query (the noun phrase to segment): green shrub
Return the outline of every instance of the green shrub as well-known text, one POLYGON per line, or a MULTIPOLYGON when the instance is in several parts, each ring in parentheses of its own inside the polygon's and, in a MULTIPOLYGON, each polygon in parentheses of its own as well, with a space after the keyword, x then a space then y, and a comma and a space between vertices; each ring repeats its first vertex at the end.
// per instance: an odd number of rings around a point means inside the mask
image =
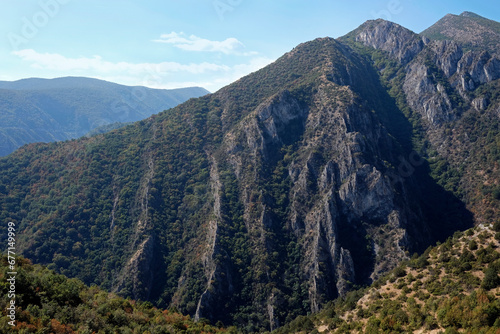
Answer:
POLYGON ((484 289, 489 290, 493 289, 500 285, 500 280, 498 268, 495 267, 497 266, 490 265, 484 272, 485 275, 481 284, 481 285, 484 289))
POLYGON ((404 277, 406 274, 406 270, 401 266, 399 266, 394 269, 393 273, 395 277, 404 277))

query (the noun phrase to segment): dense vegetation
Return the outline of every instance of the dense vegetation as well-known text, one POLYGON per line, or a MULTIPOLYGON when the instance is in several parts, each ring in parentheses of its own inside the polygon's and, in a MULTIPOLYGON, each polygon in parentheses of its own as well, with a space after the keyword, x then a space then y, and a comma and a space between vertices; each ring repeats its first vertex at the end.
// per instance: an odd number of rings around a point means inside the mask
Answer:
POLYGON ((89 287, 76 279, 70 279, 38 265, 32 265, 27 259, 17 258, 16 269, 17 273, 15 282, 16 292, 15 327, 9 324, 12 320, 7 315, 7 307, 12 300, 8 298, 9 284, 6 280, 9 276, 7 259, 4 255, 1 260, 0 284, 0 305, 1 309, 0 324, 0 332, 5 333, 44 333, 65 334, 78 333, 82 334, 133 333, 141 334, 170 333, 228 333, 235 332, 235 328, 227 330, 210 325, 206 320, 195 322, 188 316, 181 315, 176 309, 166 310, 161 310, 154 308, 150 302, 138 302, 105 292, 95 286, 89 287))
POLYGON ((422 331, 434 331, 444 333, 498 333, 500 326, 500 222, 492 227, 480 227, 457 233, 441 244, 428 249, 420 256, 416 254, 409 260, 402 263, 394 270, 375 282, 370 287, 351 292, 344 298, 332 302, 320 313, 307 317, 299 317, 289 324, 279 329, 275 333, 402 333, 422 331))
MULTIPOLYGON (((340 66, 348 61, 341 53, 333 39, 315 41, 297 47, 293 57, 285 56, 269 67, 238 81, 214 95, 191 100, 177 107, 108 134, 61 143, 27 145, 0 162, 2 172, 0 188, 7 196, 3 198, 0 215, 2 221, 16 221, 19 237, 19 246, 26 257, 70 277, 77 277, 87 284, 94 283, 107 290, 119 288, 122 295, 151 300, 158 306, 166 307, 174 303, 185 314, 195 314, 197 300, 204 290, 200 260, 201 246, 213 197, 210 186, 210 155, 217 155, 216 148, 221 144, 223 135, 268 97, 287 88, 305 104, 310 97, 322 69, 314 68, 327 59, 340 66), (150 270, 156 273, 148 286, 133 286, 127 267, 128 259, 141 252, 142 243, 152 241, 155 251, 150 262, 150 270), (179 288, 179 280, 184 280, 185 285, 179 288), (334 47, 324 47, 325 42, 334 47)), ((222 189, 222 220, 219 224, 221 254, 216 259, 217 263, 230 263, 229 275, 236 293, 227 294, 216 314, 225 322, 249 326, 248 331, 267 326, 261 306, 250 304, 256 296, 265 301, 267 290, 274 288, 261 277, 268 267, 287 273, 280 283, 284 300, 280 318, 285 321, 307 311, 307 289, 300 285, 300 272, 297 266, 300 256, 300 246, 286 235, 269 259, 265 248, 250 244, 247 227, 243 224, 239 185, 229 162, 220 161, 219 172, 222 189), (265 267, 254 271, 264 261, 268 261, 265 267), (253 257, 249 247, 255 247, 253 257)), ((268 197, 277 196, 272 208, 274 214, 283 216, 286 209, 286 164, 266 166, 255 192, 262 189, 268 197)), ((286 150, 277 152, 284 158, 286 150)))
MULTIPOLYGON (((498 80, 480 86, 472 94, 493 101, 486 110, 477 110, 456 92, 425 48, 420 58, 432 85, 441 84, 460 117, 441 127, 451 154, 441 154, 423 117, 409 107, 403 87, 407 68, 386 52, 360 45, 354 37, 357 30, 343 39, 322 38, 300 45, 270 65, 210 95, 188 101, 176 107, 108 133, 65 142, 26 145, 0 161, 0 221, 15 222, 18 250, 27 258, 58 273, 29 268, 42 277, 61 274, 71 277, 79 293, 87 290, 73 278, 129 298, 152 302, 156 307, 178 309, 180 313, 237 326, 243 332, 270 330, 294 320, 285 330, 312 330, 319 325, 345 332, 370 326, 378 330, 413 330, 423 327, 420 321, 410 322, 411 311, 400 310, 401 324, 394 328, 395 300, 350 314, 352 323, 339 315, 355 308, 363 289, 326 308, 326 318, 311 318, 303 315, 321 309, 325 303, 353 288, 368 284, 415 251, 422 252, 431 244, 473 224, 472 215, 464 205, 475 211, 477 221, 494 221, 498 217, 499 130, 495 110, 498 106, 498 80), (471 152, 465 163, 459 158, 466 152, 471 152), (391 309, 383 314, 377 313, 380 308, 391 309)), ((465 254, 467 273, 487 264, 489 269, 486 282, 470 278, 473 290, 482 284, 481 299, 491 301, 497 263, 494 240, 488 248, 478 236, 489 263, 479 253, 465 254)), ((427 266, 429 251, 396 270, 394 283, 400 284, 410 265, 427 266)), ((437 323, 442 327, 496 327, 489 316, 478 323, 437 323)), ((34 326, 47 326, 54 316, 33 307, 34 326)), ((455 261, 452 240, 448 240, 449 254, 439 259, 450 270, 462 263, 455 261)), ((419 280, 430 286, 440 262, 434 264, 419 280)), ((80 318, 55 318, 75 331, 81 326, 80 318)), ((403 302, 416 307, 411 300, 418 291, 415 283, 403 302)), ((127 326, 137 327, 133 317, 121 315, 127 326)), ((454 294, 466 306, 475 300, 454 294)), ((116 326, 106 312, 102 323, 116 326)), ((146 304, 137 302, 140 312, 147 313, 146 304)), ((47 293, 57 301, 60 291, 47 293)), ((429 296, 440 287, 429 287, 429 296)), ((153 315, 163 319, 172 313, 153 315)), ((7 235, 0 230, 0 242, 7 235)), ((434 308, 429 316, 439 316, 434 308)), ((374 27, 380 20, 363 27, 374 27)))
MULTIPOLYGON (((377 281, 370 287, 351 292, 344 298, 331 302, 319 314, 299 317, 279 329, 276 333, 359 333, 395 333, 422 330, 440 330, 445 333, 456 333, 463 331, 474 333, 496 333, 500 328, 500 224, 487 228, 479 227, 459 233, 435 247, 427 249, 421 256, 417 254, 377 281)), ((235 328, 225 329, 213 326, 204 320, 195 322, 188 316, 181 315, 174 309, 163 311, 155 308, 148 302, 144 303, 122 298, 103 291, 95 286, 89 288, 77 279, 69 279, 39 265, 32 265, 27 259, 17 258, 16 271, 16 327, 11 327, 6 313, 9 285, 7 281, 8 264, 6 257, 2 257, 0 280, 0 305, 2 312, 0 327, 3 332, 36 333, 136 333, 233 333, 240 332, 235 328)))

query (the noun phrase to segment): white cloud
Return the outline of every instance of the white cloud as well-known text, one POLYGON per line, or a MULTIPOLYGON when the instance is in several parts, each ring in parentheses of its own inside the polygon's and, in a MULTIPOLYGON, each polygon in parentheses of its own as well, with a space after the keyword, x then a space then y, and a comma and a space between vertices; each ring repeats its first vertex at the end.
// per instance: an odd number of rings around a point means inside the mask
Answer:
POLYGON ((230 69, 228 66, 204 62, 199 64, 193 63, 187 65, 175 62, 147 63, 137 63, 119 62, 115 63, 103 60, 102 57, 96 55, 91 58, 86 57, 70 58, 57 54, 49 53, 39 53, 31 49, 26 49, 22 50, 11 52, 25 61, 31 62, 31 66, 38 69, 45 69, 61 71, 90 70, 97 71, 102 73, 117 72, 127 72, 136 74, 145 73, 166 74, 176 72, 185 72, 195 74, 199 74, 214 71, 226 71, 230 69))
POLYGON ((162 34, 159 39, 153 40, 154 42, 170 44, 180 49, 190 51, 218 52, 226 54, 247 55, 255 55, 255 52, 243 52, 244 46, 240 41, 235 38, 228 38, 222 41, 213 41, 205 39, 192 35, 186 37, 184 33, 172 32, 168 34, 162 34))
POLYGON ((273 59, 262 57, 252 57, 247 62, 234 65, 216 64, 207 62, 184 64, 176 62, 145 63, 111 62, 104 59, 100 56, 70 58, 56 53, 40 53, 31 49, 25 49, 11 52, 23 61, 29 63, 31 68, 29 76, 53 77, 68 76, 82 76, 91 77, 127 85, 139 85, 154 88, 162 88, 166 89, 195 86, 201 86, 213 92, 234 81, 269 64, 273 59))
POLYGON ((230 72, 225 75, 214 79, 215 83, 218 83, 224 86, 233 82, 244 76, 245 76, 262 68, 274 61, 274 59, 263 57, 259 57, 255 58, 252 58, 248 63, 238 64, 232 67, 230 72))

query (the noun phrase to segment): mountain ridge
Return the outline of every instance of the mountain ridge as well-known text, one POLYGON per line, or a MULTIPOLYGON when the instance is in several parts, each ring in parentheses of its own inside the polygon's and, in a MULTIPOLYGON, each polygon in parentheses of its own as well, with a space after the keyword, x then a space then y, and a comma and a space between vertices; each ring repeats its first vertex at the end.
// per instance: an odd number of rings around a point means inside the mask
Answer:
POLYGON ((347 294, 354 284, 369 284, 407 258, 463 228, 498 217, 496 188, 498 184, 497 109, 499 103, 497 58, 477 51, 465 52, 456 42, 430 41, 394 23, 381 20, 368 22, 342 39, 320 38, 299 45, 272 64, 210 95, 195 99, 108 134, 62 143, 28 145, 0 161, 1 219, 16 221, 20 232, 19 246, 25 256, 60 272, 137 299, 150 300, 161 306, 175 306, 188 315, 241 326, 244 331, 272 330, 302 314, 319 311, 330 299, 347 294), (473 155, 464 162, 460 158, 466 150, 473 155), (475 141, 462 139, 474 135, 475 141))
POLYGON ((66 77, 61 77, 49 79, 45 78, 27 78, 11 81, 0 81, 0 89, 29 90, 37 90, 71 88, 82 88, 86 87, 105 88, 109 86, 120 87, 127 87, 140 89, 145 88, 158 91, 174 91, 182 92, 193 88, 200 89, 201 92, 206 93, 211 93, 202 87, 192 87, 168 89, 150 88, 138 85, 125 85, 105 80, 87 77, 71 76, 66 77))
POLYGON ((1 124, 0 133, 0 155, 6 155, 22 145, 30 142, 67 140, 81 137, 97 127, 117 122, 125 123, 138 120, 174 106, 192 97, 197 97, 209 92, 201 88, 185 88, 170 90, 157 90, 139 86, 125 86, 97 79, 78 77, 67 77, 52 79, 24 79, 12 82, 0 81, 0 103, 2 111, 0 115, 1 124))
POLYGON ((421 32, 420 35, 428 38, 432 40, 452 40, 461 43, 466 49, 475 49, 480 48, 485 49, 490 52, 498 54, 500 30, 500 23, 483 17, 471 12, 464 12, 459 15, 448 14, 432 26, 421 32))
MULTIPOLYGON (((428 146, 427 152, 417 149, 424 156, 428 155, 429 162, 441 171, 432 173, 436 176, 440 173, 454 174, 454 178, 448 179, 447 189, 455 192, 460 196, 466 197, 477 204, 470 207, 476 214, 476 220, 486 222, 490 219, 498 219, 498 211, 490 196, 498 184, 498 159, 495 153, 497 149, 496 139, 491 134, 498 131, 498 119, 497 115, 498 101, 493 95, 500 72, 500 58, 494 54, 479 50, 468 50, 456 41, 429 40, 423 35, 422 41, 426 46, 404 68, 400 68, 405 62, 398 58, 398 64, 382 58, 383 44, 379 45, 376 52, 367 51, 375 65, 382 74, 382 78, 401 108, 419 131, 414 133, 414 137, 418 139, 417 147, 428 146), (488 182, 473 176, 472 170, 487 171, 488 182), (469 141, 463 132, 478 129, 473 140, 469 141), (480 201, 489 202, 489 209, 481 208, 480 201), (466 193, 458 194, 459 188, 468 189, 466 193), (468 159, 469 154, 477 154, 473 161, 468 159), (491 158, 488 162, 481 163, 487 156, 491 158), (489 146, 487 153, 483 150, 483 146, 489 146), (490 138, 486 136, 486 132, 490 132, 490 138), (452 132, 451 127, 459 128, 452 132), (455 178, 454 185, 449 181, 455 178), (391 71, 384 71, 389 66, 391 71), (485 216, 485 210, 490 212, 485 216), (448 161, 439 160, 443 158, 448 161)), ((401 52, 413 52, 412 48, 399 43, 403 48, 401 52)), ((367 45, 361 38, 360 43, 367 45)), ((388 25, 382 21, 379 25, 388 25)))

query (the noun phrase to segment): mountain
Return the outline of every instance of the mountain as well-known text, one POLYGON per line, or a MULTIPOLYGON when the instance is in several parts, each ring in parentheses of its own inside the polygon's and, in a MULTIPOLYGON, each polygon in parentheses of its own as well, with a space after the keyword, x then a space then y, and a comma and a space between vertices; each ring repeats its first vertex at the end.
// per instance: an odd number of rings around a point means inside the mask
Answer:
POLYGON ((161 307, 177 307, 182 313, 238 326, 243 332, 273 330, 307 312, 318 312, 329 300, 346 296, 356 286, 371 284, 411 255, 474 225, 499 220, 499 148, 500 68, 496 54, 467 49, 455 41, 430 40, 396 24, 382 20, 369 21, 341 39, 321 38, 299 45, 273 63, 212 94, 205 95, 113 132, 63 143, 31 144, 0 160, 0 220, 16 223, 18 250, 28 258, 58 272, 138 300, 148 300, 161 307))
POLYGON ((428 249, 421 256, 415 255, 369 287, 351 293, 343 299, 330 304, 318 314, 306 317, 300 317, 276 331, 276 334, 283 333, 312 332, 316 329, 319 333, 390 333, 394 332, 431 333, 435 332, 448 333, 471 332, 486 333, 498 333, 500 326, 500 254, 500 223, 496 224, 493 231, 490 225, 483 226, 468 230, 464 233, 456 233, 442 244, 428 249))
POLYGON ((209 93, 205 89, 197 87, 167 90, 153 89, 138 86, 130 87, 95 79, 78 77, 67 77, 54 79, 26 79, 10 82, 4 81, 0 82, 0 155, 6 155, 25 144, 35 142, 46 142, 66 140, 80 137, 97 128, 116 122, 124 123, 136 121, 177 105, 193 97, 198 97, 209 93))
POLYGON ((454 41, 461 44, 465 49, 469 49, 485 51, 498 54, 500 47, 500 23, 483 17, 471 12, 464 12, 459 15, 449 14, 427 29, 419 34, 433 40, 447 40, 454 41))
POLYGON ((446 40, 430 40, 415 34, 393 23, 379 20, 368 22, 341 39, 359 48, 371 58, 374 66, 381 75, 381 79, 398 106, 413 125, 413 141, 415 150, 430 162, 431 174, 446 190, 451 192, 467 204, 469 209, 474 213, 476 221, 486 223, 499 219, 498 201, 500 197, 499 148, 499 107, 498 95, 500 72, 500 59, 498 55, 482 50, 469 50, 459 42, 446 40))

